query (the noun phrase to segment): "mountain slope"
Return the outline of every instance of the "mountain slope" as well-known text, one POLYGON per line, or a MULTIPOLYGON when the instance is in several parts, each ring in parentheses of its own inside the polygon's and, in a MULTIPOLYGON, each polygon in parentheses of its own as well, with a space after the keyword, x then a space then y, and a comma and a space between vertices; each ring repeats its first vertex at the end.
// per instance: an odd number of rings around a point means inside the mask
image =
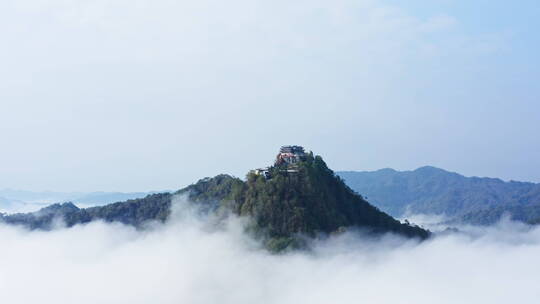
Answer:
MULTIPOLYGON (((322 158, 309 155, 306 160, 298 163, 294 173, 288 173, 285 166, 274 166, 268 171, 272 177, 268 179, 252 172, 248 174, 246 183, 237 179, 220 177, 200 182, 191 188, 191 200, 201 201, 201 194, 206 196, 209 189, 219 189, 220 199, 213 202, 210 207, 227 209, 238 215, 247 216, 252 219, 250 230, 256 234, 262 236, 266 239, 268 247, 279 250, 290 245, 295 246, 298 240, 297 235, 315 236, 321 233, 333 233, 342 231, 349 227, 361 228, 373 233, 383 233, 390 232, 410 237, 428 238, 429 232, 419 227, 403 224, 377 209, 351 190, 347 185, 328 168, 322 158), (215 186, 208 186, 212 182, 215 186)), ((208 201, 208 197, 204 197, 202 201, 208 201)))
POLYGON ((0 211, 9 213, 20 212, 31 212, 47 206, 52 203, 69 201, 81 206, 89 207, 92 206, 104 205, 131 199, 141 198, 157 192, 134 192, 130 193, 116 192, 91 192, 87 193, 79 192, 54 192, 50 191, 38 192, 20 190, 4 189, 0 191, 0 211))
MULTIPOLYGON (((404 236, 426 239, 431 233, 417 226, 401 223, 370 204, 352 190, 326 166, 321 157, 310 154, 292 167, 285 165, 276 165, 268 169, 270 178, 250 172, 245 181, 226 175, 219 175, 213 178, 206 178, 175 193, 181 195, 187 195, 191 201, 201 207, 202 212, 221 214, 232 213, 249 219, 248 231, 262 240, 270 250, 279 251, 288 248, 301 247, 303 238, 341 232, 349 228, 360 228, 367 232, 377 234, 390 232, 404 236)), ((0 218, 6 223, 23 225, 33 229, 50 229, 54 227, 56 217, 62 219, 68 227, 96 220, 103 220, 109 222, 119 222, 140 227, 150 220, 165 221, 169 216, 173 194, 163 193, 98 207, 81 209, 70 203, 52 205, 37 212, 26 214, 4 215, 0 218)))
POLYGON ((511 205, 507 206, 500 206, 468 213, 453 220, 453 222, 459 222, 476 225, 491 225, 499 221, 502 217, 507 216, 512 220, 519 221, 531 224, 540 224, 540 205, 511 205))
MULTIPOLYGON (((468 215, 469 220, 473 218, 472 214, 479 212, 485 214, 489 210, 500 210, 517 211, 520 207, 540 205, 540 184, 517 182, 505 182, 499 179, 488 178, 468 177, 433 167, 423 167, 416 170, 400 172, 391 169, 387 169, 371 172, 337 172, 351 188, 368 198, 374 204, 383 210, 394 216, 402 216, 407 212, 433 214, 444 214, 458 218, 468 215)), ((493 217, 496 214, 505 212, 493 212, 493 217)))
POLYGON ((144 198, 115 203, 104 206, 80 209, 72 203, 54 204, 31 213, 21 213, 9 215, 0 215, 0 220, 8 224, 21 225, 33 229, 52 229, 56 223, 56 220, 61 220, 68 228, 77 224, 83 224, 95 220, 102 220, 108 222, 118 222, 138 227, 142 227, 149 220, 165 221, 170 213, 171 200, 172 194, 166 193, 149 195, 144 198))

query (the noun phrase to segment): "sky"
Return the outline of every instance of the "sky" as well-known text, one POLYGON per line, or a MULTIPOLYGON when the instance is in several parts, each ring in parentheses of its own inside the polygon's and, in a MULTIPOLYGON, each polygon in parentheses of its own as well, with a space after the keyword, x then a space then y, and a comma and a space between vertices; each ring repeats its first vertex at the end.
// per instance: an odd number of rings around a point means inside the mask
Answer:
POLYGON ((195 304, 214 303, 281 303, 382 303, 465 303, 536 303, 539 295, 537 280, 540 269, 540 228, 504 221, 490 227, 459 227, 462 232, 436 236, 421 243, 388 235, 376 239, 367 237, 357 230, 312 242, 312 251, 299 251, 273 255, 262 249, 260 244, 243 233, 242 220, 234 217, 217 225, 214 218, 200 217, 201 213, 191 209, 182 198, 175 198, 172 216, 167 223, 151 225, 144 232, 125 225, 95 221, 89 224, 49 231, 30 231, 19 227, 0 224, 0 239, 4 245, 0 253, 0 292, 5 303, 40 303, 47 304, 70 303, 191 303, 195 304))
POLYGON ((539 136, 540 98, 540 34, 540 6, 537 1, 395 0, 277 1, 245 0, 217 1, 127 0, 6 0, 0 2, 0 145, 0 188, 66 191, 143 191, 180 188, 202 177, 225 173, 243 177, 249 169, 270 165, 281 144, 300 144, 322 156, 333 170, 373 170, 388 167, 406 171, 428 164, 471 176, 499 177, 504 179, 540 182, 539 136))

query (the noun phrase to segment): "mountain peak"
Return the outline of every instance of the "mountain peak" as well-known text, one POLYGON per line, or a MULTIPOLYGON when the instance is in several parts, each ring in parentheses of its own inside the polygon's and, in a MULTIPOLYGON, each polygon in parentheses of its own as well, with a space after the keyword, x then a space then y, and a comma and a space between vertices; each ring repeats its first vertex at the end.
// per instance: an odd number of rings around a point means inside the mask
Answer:
POLYGON ((443 169, 427 165, 429 166, 423 166, 418 168, 413 172, 422 173, 451 173, 443 169))
POLYGON ((64 203, 59 203, 53 204, 43 208, 36 212, 35 211, 35 215, 41 216, 45 215, 54 214, 62 214, 77 211, 81 209, 79 208, 71 202, 66 202, 64 203))
POLYGON ((430 233, 418 227, 403 224, 377 209, 371 205, 347 186, 337 177, 320 156, 315 156, 311 153, 303 153, 301 157, 289 162, 278 162, 273 166, 266 169, 267 175, 252 171, 247 175, 247 180, 236 192, 232 198, 235 212, 243 216, 248 216, 253 219, 253 230, 263 233, 268 239, 267 244, 272 249, 281 249, 290 245, 294 246, 298 234, 314 236, 320 233, 332 233, 343 230, 347 227, 357 227, 376 233, 391 232, 411 237, 426 238, 430 233))
MULTIPOLYGON (((222 214, 232 213, 249 219, 248 231, 263 242, 267 248, 273 251, 302 247, 306 237, 314 237, 342 232, 348 228, 358 228, 371 233, 393 233, 407 237, 426 239, 431 232, 407 223, 403 224, 371 205, 347 186, 326 164, 322 158, 306 152, 300 146, 283 146, 280 151, 273 165, 260 171, 254 170, 248 173, 245 181, 225 174, 210 178, 205 178, 175 193, 180 194, 187 194, 192 202, 200 206, 202 212, 222 214)), ((12 224, 22 224, 34 229, 50 229, 53 219, 61 216, 68 227, 93 220, 116 221, 140 227, 147 221, 152 220, 164 221, 169 217, 172 195, 168 193, 149 195, 142 199, 129 200, 100 207, 81 209, 70 203, 56 204, 40 210, 44 216, 39 218, 31 214, 23 214, 0 217, 4 222, 12 224)))

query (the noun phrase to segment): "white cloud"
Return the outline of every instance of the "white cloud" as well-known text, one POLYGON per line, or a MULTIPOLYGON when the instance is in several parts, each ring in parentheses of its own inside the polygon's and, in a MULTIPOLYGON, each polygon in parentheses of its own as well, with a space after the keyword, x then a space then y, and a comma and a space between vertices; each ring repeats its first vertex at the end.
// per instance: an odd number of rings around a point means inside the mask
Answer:
POLYGON ((353 233, 317 243, 314 252, 271 255, 258 248, 257 244, 242 234, 239 219, 233 219, 224 227, 217 228, 208 222, 188 212, 184 205, 170 223, 141 233, 123 225, 97 223, 49 232, 30 232, 6 226, 0 226, 0 270, 0 290, 3 301, 11 303, 201 303, 471 303, 533 303, 538 295, 536 283, 540 265, 537 258, 540 253, 540 229, 533 229, 507 222, 493 228, 472 230, 468 233, 442 236, 420 244, 389 236, 377 241, 353 233))

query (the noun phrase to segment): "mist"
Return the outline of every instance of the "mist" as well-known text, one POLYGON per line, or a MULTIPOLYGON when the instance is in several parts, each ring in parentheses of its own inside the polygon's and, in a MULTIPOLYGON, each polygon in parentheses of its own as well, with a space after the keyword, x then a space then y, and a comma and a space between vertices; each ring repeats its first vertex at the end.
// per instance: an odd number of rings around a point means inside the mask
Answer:
POLYGON ((353 231, 312 243, 313 250, 273 255, 262 249, 261 245, 243 232, 244 219, 230 217, 224 222, 202 216, 182 198, 177 198, 171 218, 166 224, 149 223, 147 229, 140 231, 128 226, 99 222, 67 228, 60 227, 52 231, 29 231, 19 227, 0 225, 0 291, 4 303, 287 303, 501 303, 514 302, 529 303, 540 295, 536 282, 540 268, 540 229, 505 221, 491 228, 463 227, 460 233, 442 234, 422 243, 389 235, 374 239, 353 231))

